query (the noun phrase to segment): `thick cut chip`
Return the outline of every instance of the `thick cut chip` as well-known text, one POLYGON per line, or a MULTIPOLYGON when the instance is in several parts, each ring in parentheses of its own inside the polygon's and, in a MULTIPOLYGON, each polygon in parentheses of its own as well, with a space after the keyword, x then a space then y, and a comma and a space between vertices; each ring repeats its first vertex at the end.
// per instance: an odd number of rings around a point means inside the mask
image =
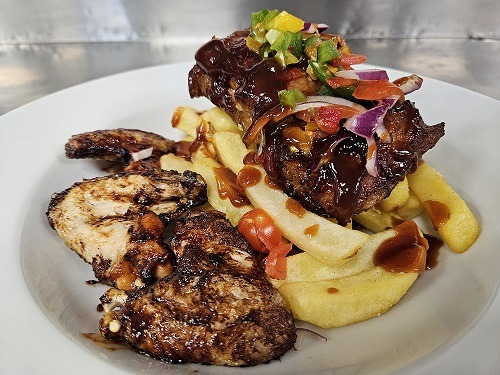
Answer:
POLYGON ((413 174, 408 175, 410 188, 417 196, 422 203, 434 227, 439 233, 446 244, 454 251, 458 253, 466 251, 475 241, 479 235, 480 228, 477 220, 465 202, 444 179, 440 173, 425 163, 421 163, 417 169, 413 174))
MULTIPOLYGON (((353 230, 343 227, 304 209, 300 214, 295 210, 290 208, 291 199, 282 191, 269 186, 265 181, 266 174, 263 168, 257 165, 246 167, 255 169, 260 177, 258 181, 251 186, 246 187, 246 194, 253 206, 264 209, 273 219, 285 238, 315 258, 327 264, 335 265, 344 262, 356 254, 370 236, 360 231, 353 230), (314 237, 310 234, 314 227, 314 237)), ((243 160, 249 151, 245 146, 238 134, 229 132, 217 132, 212 140, 218 155, 223 164, 237 174, 245 167, 243 160)), ((297 202, 293 202, 295 207, 297 202)))
POLYGON ((375 267, 364 272, 352 276, 326 281, 288 283, 280 286, 278 290, 291 308, 296 318, 323 328, 333 328, 352 324, 375 317, 387 311, 401 299, 418 277, 418 273, 395 273, 386 271, 379 267, 375 267))

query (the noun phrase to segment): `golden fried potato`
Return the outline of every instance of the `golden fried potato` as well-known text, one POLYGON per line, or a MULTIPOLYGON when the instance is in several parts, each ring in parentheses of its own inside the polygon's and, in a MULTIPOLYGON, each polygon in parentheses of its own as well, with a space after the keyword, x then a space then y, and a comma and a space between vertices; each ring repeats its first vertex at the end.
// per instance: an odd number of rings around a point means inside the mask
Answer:
POLYGON ((227 131, 237 133, 241 136, 242 132, 237 125, 227 113, 218 107, 214 107, 201 114, 201 119, 205 121, 210 125, 210 129, 213 133, 223 131, 227 131))
POLYGON ((383 210, 387 212, 393 211, 400 207, 404 206, 408 202, 409 196, 409 189, 408 180, 405 178, 404 180, 399 182, 392 191, 389 196, 378 203, 378 206, 383 210))
MULTIPOLYGON (((250 167, 256 169, 261 177, 259 181, 254 185, 246 188, 246 194, 253 206, 264 209, 273 219, 285 238, 315 258, 327 264, 335 265, 344 262, 355 254, 368 239, 369 235, 360 231, 353 230, 343 227, 315 214, 305 210, 302 215, 298 215, 291 210, 287 206, 291 199, 283 191, 270 187, 265 181, 265 170, 261 167, 256 165, 250 167)), ((231 132, 218 132, 212 138, 217 154, 224 165, 237 174, 244 168, 243 159, 248 152, 239 135, 231 132)))
POLYGON ((413 174, 408 175, 410 188, 416 195, 422 203, 433 225, 437 230, 446 244, 454 251, 460 253, 468 249, 475 241, 479 235, 480 229, 478 222, 474 215, 467 206, 464 200, 460 197, 436 170, 425 163, 421 163, 417 169, 413 174))
POLYGON ((192 108, 188 107, 178 107, 173 114, 171 122, 173 127, 183 132, 194 139, 196 137, 197 129, 200 124, 202 120, 200 116, 196 110, 192 108))
POLYGON ((233 226, 236 226, 240 218, 247 212, 254 208, 250 205, 238 206, 233 205, 230 199, 220 197, 218 189, 218 184, 214 172, 214 168, 221 168, 220 164, 212 158, 207 156, 205 152, 198 152, 193 155, 193 170, 204 178, 207 184, 207 195, 210 205, 217 210, 224 213, 233 226))
POLYGON ((162 169, 167 170, 175 170, 181 173, 187 170, 194 171, 194 167, 191 162, 181 157, 171 153, 163 155, 160 159, 160 165, 162 169))
POLYGON ((375 233, 381 232, 390 228, 391 228, 401 222, 402 220, 392 212, 387 212, 379 209, 375 206, 361 213, 354 215, 353 219, 365 228, 375 233))
POLYGON ((308 282, 336 279, 354 275, 375 267, 374 260, 374 255, 381 244, 385 241, 397 236, 397 231, 390 229, 370 236, 369 238, 361 248, 356 255, 351 258, 344 263, 336 266, 329 265, 318 260, 305 252, 297 254, 287 257, 287 274, 286 279, 282 280, 270 279, 274 286, 278 287, 286 283, 307 281, 308 282))
POLYGON ((296 282, 283 284, 277 289, 291 308, 295 317, 300 320, 325 328, 339 327, 352 324, 375 317, 385 312, 400 300, 418 277, 418 273, 395 273, 386 271, 378 266, 354 275, 332 280, 308 282, 296 282))

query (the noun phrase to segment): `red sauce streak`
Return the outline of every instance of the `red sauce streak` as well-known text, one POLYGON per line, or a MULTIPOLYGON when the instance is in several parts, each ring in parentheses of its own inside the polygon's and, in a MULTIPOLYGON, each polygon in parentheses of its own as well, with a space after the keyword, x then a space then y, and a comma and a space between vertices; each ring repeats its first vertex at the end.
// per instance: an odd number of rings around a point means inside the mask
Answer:
POLYGON ((426 252, 428 248, 427 240, 421 236, 418 227, 414 221, 407 221, 393 228, 396 234, 382 243, 375 252, 373 261, 376 266, 380 266, 387 271, 396 273, 401 272, 406 273, 415 272, 420 273, 424 271, 426 266, 426 252))
POLYGON ((260 170, 254 167, 250 166, 244 166, 240 171, 237 176, 237 183, 240 188, 244 190, 248 187, 254 186, 260 182, 262 178, 262 174, 260 170))
POLYGON ((319 224, 314 224, 314 225, 307 227, 304 231, 304 233, 306 236, 313 237, 317 235, 319 228, 319 224))
POLYGON ((218 193, 220 198, 224 199, 228 198, 234 207, 239 207, 251 204, 248 199, 243 192, 239 187, 236 181, 237 177, 229 168, 223 167, 218 168, 213 168, 215 178, 216 178, 218 193))
POLYGON ((434 229, 438 229, 448 221, 450 217, 450 212, 447 206, 440 202, 431 200, 423 201, 423 205, 428 214, 434 228, 434 229))
POLYGON ((297 201, 292 198, 288 198, 286 202, 286 207, 288 211, 300 218, 302 218, 305 214, 307 212, 305 208, 297 201))

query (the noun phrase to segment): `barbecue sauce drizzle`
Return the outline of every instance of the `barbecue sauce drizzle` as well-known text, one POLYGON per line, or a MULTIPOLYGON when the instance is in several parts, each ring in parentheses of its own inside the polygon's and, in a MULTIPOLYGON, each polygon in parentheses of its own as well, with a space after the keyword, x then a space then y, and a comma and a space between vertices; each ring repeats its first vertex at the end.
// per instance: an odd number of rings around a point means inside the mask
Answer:
POLYGON ((249 34, 249 30, 242 30, 234 33, 224 40, 215 38, 205 44, 196 52, 195 57, 198 66, 213 78, 211 101, 217 106, 223 108, 234 108, 234 103, 228 87, 237 87, 234 92, 234 97, 240 101, 248 103, 250 108, 254 109, 253 118, 260 118, 265 112, 279 104, 278 91, 286 88, 287 81, 285 71, 275 59, 262 59, 260 55, 250 50, 246 45, 246 38, 249 34), (235 83, 230 84, 231 80, 235 83))

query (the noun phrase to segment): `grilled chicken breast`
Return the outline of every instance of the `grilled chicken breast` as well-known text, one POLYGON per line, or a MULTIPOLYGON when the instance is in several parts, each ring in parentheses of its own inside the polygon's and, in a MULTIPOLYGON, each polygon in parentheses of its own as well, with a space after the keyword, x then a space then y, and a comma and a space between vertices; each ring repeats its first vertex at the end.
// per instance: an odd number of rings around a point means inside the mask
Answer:
POLYGON ((292 347, 296 338, 293 316, 278 292, 267 280, 262 269, 255 263, 250 245, 220 212, 192 212, 178 221, 175 227, 171 247, 175 255, 176 267, 171 275, 139 291, 127 292, 111 289, 100 298, 106 313, 100 321, 101 333, 108 338, 125 340, 135 349, 156 358, 172 362, 189 362, 233 366, 248 366, 266 362, 278 358, 292 347))
POLYGON ((94 272, 99 281, 127 290, 140 288, 167 275, 171 268, 171 258, 163 240, 165 223, 179 216, 189 208, 206 203, 206 184, 199 175, 188 171, 182 174, 171 171, 155 170, 135 173, 125 172, 86 180, 77 183, 62 192, 53 195, 47 211, 49 223, 58 233, 68 246, 94 267, 94 272))
POLYGON ((159 160, 162 155, 171 151, 175 142, 153 133, 135 129, 126 129, 121 128, 110 130, 100 130, 73 135, 65 145, 66 156, 71 159, 80 159, 87 158, 121 162, 126 165, 125 170, 132 171, 137 171, 155 168, 160 168, 159 160), (133 160, 134 154, 147 149, 151 149, 151 156, 140 160, 133 160))

